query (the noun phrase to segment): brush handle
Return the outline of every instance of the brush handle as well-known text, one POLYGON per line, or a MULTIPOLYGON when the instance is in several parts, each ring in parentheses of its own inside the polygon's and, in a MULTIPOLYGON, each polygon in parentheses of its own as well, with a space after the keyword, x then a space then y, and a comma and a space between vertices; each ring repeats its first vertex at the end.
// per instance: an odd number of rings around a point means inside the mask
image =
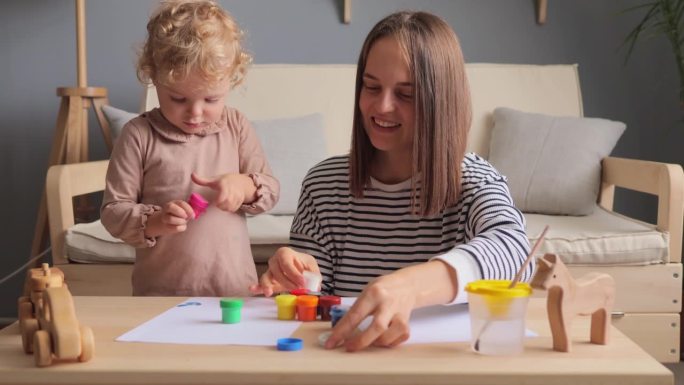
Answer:
POLYGON ((550 226, 546 225, 535 243, 526 259, 523 264, 518 271, 515 276, 508 288, 513 288, 519 282, 521 278, 523 273, 526 269, 540 245, 545 236, 550 226))

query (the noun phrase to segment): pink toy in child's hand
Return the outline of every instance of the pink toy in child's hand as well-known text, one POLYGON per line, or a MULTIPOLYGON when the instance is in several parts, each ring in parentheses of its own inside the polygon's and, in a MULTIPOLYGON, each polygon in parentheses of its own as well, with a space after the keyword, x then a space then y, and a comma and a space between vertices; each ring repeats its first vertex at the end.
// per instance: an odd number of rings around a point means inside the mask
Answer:
POLYGON ((198 193, 192 193, 189 198, 188 201, 193 210, 195 215, 195 219, 199 218, 199 216, 205 212, 209 204, 209 202, 198 193))

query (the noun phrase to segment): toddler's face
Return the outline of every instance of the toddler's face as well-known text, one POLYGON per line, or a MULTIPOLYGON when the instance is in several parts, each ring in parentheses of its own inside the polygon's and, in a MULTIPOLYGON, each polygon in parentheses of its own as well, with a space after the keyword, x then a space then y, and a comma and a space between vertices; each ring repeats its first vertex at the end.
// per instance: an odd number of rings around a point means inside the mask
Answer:
POLYGON ((209 82, 202 78, 197 72, 193 70, 187 78, 169 85, 156 84, 161 112, 167 120, 187 134, 197 133, 209 125, 219 120, 222 114, 226 97, 230 88, 230 82, 228 78, 218 82, 209 82))

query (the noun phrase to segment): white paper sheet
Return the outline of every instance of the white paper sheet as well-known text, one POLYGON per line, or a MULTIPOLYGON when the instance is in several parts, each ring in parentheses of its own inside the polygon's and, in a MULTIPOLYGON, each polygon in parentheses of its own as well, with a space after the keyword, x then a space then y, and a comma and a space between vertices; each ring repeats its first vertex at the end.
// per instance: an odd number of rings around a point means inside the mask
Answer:
MULTIPOLYGON (((413 311, 409 322, 410 328, 410 338, 403 344, 439 343, 442 342, 466 342, 471 340, 471 329, 469 312, 467 304, 445 306, 439 305, 417 309, 413 311)), ((360 324, 359 329, 365 330, 370 324, 373 318, 369 317, 360 324)), ((350 306, 355 302, 356 298, 343 298, 342 303, 344 305, 350 306)), ((535 337, 538 335, 530 330, 526 330, 526 337, 535 337)))
MULTIPOLYGON (((186 344, 274 346, 278 338, 290 337, 302 322, 277 320, 277 308, 272 298, 246 298, 243 306, 241 322, 236 324, 222 324, 221 319, 220 298, 192 298, 185 301, 117 338, 115 341, 186 344)), ((467 304, 448 306, 434 306, 413 310, 410 322, 411 335, 406 344, 470 341, 470 322, 467 304)), ((351 306, 357 298, 343 298, 341 304, 351 306)), ((370 317, 360 324, 360 329, 364 329, 372 322, 370 317)), ((537 335, 527 329, 526 336, 532 337, 537 335)))
POLYGON ((278 338, 288 337, 300 326, 301 322, 277 320, 277 308, 272 298, 245 298, 240 322, 235 324, 225 324, 221 322, 222 314, 219 302, 221 298, 192 298, 185 301, 117 338, 115 341, 188 344, 225 345, 243 345, 274 346, 278 338))

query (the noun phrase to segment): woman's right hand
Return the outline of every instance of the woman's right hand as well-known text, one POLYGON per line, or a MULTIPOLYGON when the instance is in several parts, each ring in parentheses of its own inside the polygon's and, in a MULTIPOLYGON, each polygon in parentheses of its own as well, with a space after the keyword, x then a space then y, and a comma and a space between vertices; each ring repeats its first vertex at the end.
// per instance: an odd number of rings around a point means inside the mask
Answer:
POLYGON ((150 238, 182 232, 186 230, 188 221, 194 218, 194 212, 192 208, 187 202, 179 200, 176 200, 165 203, 160 210, 149 216, 144 230, 145 236, 150 238))
POLYGON ((304 287, 305 281, 302 272, 309 271, 320 274, 320 270, 314 257, 308 254, 298 252, 288 247, 281 247, 276 252, 268 261, 268 270, 261 277, 258 284, 250 286, 250 291, 254 294, 262 294, 268 297, 277 292, 287 291, 298 288, 304 287))

